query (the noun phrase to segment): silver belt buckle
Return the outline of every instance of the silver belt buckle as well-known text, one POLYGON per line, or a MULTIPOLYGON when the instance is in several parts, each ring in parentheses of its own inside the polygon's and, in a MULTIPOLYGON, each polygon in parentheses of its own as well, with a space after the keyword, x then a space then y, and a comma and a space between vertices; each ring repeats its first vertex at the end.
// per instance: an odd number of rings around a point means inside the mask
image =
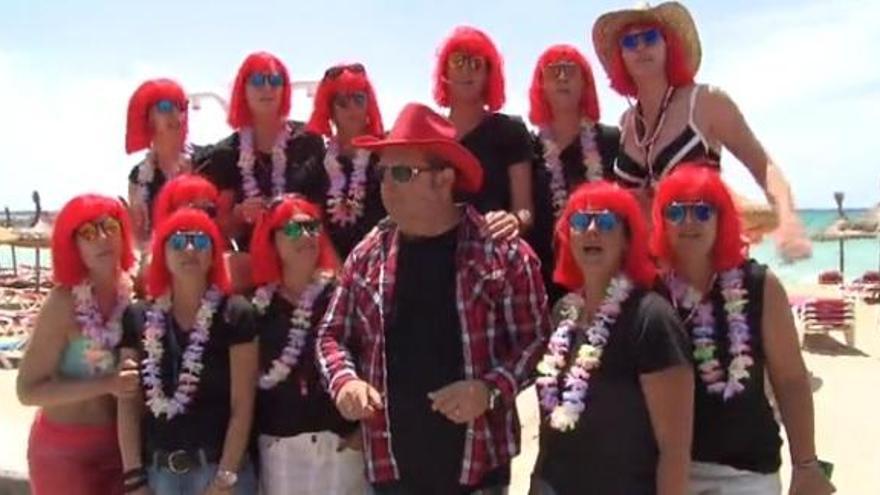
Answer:
POLYGON ((192 468, 192 460, 189 454, 184 450, 178 450, 170 453, 168 456, 168 470, 175 474, 180 475, 188 473, 192 468))

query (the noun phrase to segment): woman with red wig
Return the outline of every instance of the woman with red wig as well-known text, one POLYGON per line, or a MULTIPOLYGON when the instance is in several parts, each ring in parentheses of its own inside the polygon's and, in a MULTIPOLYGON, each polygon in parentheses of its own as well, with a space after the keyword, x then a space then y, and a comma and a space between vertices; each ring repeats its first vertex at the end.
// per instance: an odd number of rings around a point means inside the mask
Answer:
POLYGON ((584 184, 571 195, 556 226, 557 261, 554 279, 572 292, 554 307, 554 330, 544 357, 538 366, 537 390, 541 412, 540 448, 533 476, 532 493, 541 495, 610 494, 643 495, 681 495, 686 488, 692 420, 693 381, 685 336, 674 310, 664 298, 651 291, 656 281, 656 271, 647 251, 647 228, 636 201, 628 191, 606 181, 584 184))
POLYGON ((219 189, 224 200, 234 204, 229 220, 220 222, 230 227, 224 233, 236 241, 239 250, 246 252, 253 223, 273 197, 289 192, 297 192, 320 204, 323 200, 328 186, 328 179, 321 162, 324 150, 321 138, 304 131, 302 124, 287 120, 290 111, 292 86, 289 73, 280 59, 268 53, 258 52, 247 56, 236 75, 231 97, 228 124, 237 131, 217 144, 207 156, 203 172, 219 189))
POLYGON ((819 468, 814 441, 814 412, 809 379, 802 357, 785 287, 767 267, 745 257, 738 216, 731 196, 717 172, 700 163, 679 166, 660 183, 653 208, 654 226, 652 248, 666 268, 664 277, 674 303, 692 340, 696 383, 690 494, 717 493, 780 494, 781 488, 778 471, 781 465, 779 428, 765 390, 765 376, 772 385, 787 433, 793 470, 791 494, 828 494, 834 490, 819 468))
POLYGON ((339 253, 344 259, 354 247, 385 215, 380 193, 380 184, 374 173, 379 155, 351 146, 352 138, 362 135, 382 136, 384 132, 380 113, 375 93, 363 65, 359 63, 335 65, 326 70, 316 92, 313 112, 307 126, 308 131, 328 138, 323 164, 331 182, 325 203, 327 232, 339 253))
POLYGON ((253 257, 253 274, 257 287, 253 301, 258 313, 260 372, 256 422, 261 463, 261 491, 264 495, 317 494, 361 495, 366 492, 367 485, 357 423, 346 421, 339 413, 321 381, 315 362, 315 333, 333 292, 339 262, 327 233, 322 227, 320 208, 299 196, 290 195, 278 200, 256 226, 251 245, 253 257))
POLYGON ((627 186, 640 189, 646 211, 657 182, 681 162, 700 161, 719 169, 722 146, 732 152, 748 169, 779 216, 778 244, 781 255, 790 259, 810 257, 811 247, 794 207, 793 196, 781 170, 755 136, 734 101, 721 89, 694 82, 701 60, 701 46, 694 20, 682 4, 672 1, 656 6, 622 10, 601 15, 593 27, 593 41, 598 56, 610 79, 612 88, 625 97, 634 97, 637 101, 622 117, 621 153, 614 169, 617 181, 627 186))
POLYGON ((493 42, 486 33, 472 27, 460 26, 442 44, 438 52, 434 84, 434 99, 437 104, 450 109, 449 118, 455 126, 459 141, 478 158, 483 168, 485 180, 479 192, 461 196, 486 217, 492 237, 502 238, 524 233, 533 225, 532 173, 531 164, 533 153, 531 137, 523 122, 518 119, 499 112, 505 101, 505 86, 502 57, 493 42))
POLYGON ((186 144, 188 102, 186 93, 177 82, 167 79, 154 79, 142 83, 130 98, 128 107, 125 145, 128 155, 147 149, 147 155, 140 163, 134 166, 129 175, 128 202, 137 241, 146 242, 151 230, 151 216, 154 200, 165 182, 180 174, 191 170, 191 156, 195 149, 186 144))
POLYGON ((162 221, 153 235, 147 285, 149 300, 131 305, 124 314, 120 356, 141 363, 142 388, 135 396, 119 399, 119 433, 126 483, 130 490, 157 495, 254 494, 257 490, 253 468, 246 455, 253 414, 257 366, 256 332, 252 305, 239 296, 229 296, 229 279, 223 259, 223 239, 216 224, 202 211, 184 207, 162 221))
POLYGON ((17 377, 17 393, 21 404, 40 407, 32 427, 28 451, 29 473, 32 493, 39 495, 69 494, 80 495, 123 493, 123 479, 116 432, 116 411, 114 397, 131 397, 138 389, 138 375, 135 362, 125 362, 119 367, 116 348, 121 338, 121 316, 131 297, 131 281, 126 272, 134 265, 130 222, 124 205, 118 200, 96 195, 83 195, 74 198, 63 207, 55 221, 52 237, 52 264, 56 286, 50 293, 40 312, 17 377))
POLYGON ((617 156, 620 134, 618 128, 599 124, 600 112, 592 68, 578 49, 570 45, 553 45, 540 56, 534 71, 529 93, 530 103, 529 119, 539 130, 535 139, 536 153, 534 168, 534 227, 528 237, 541 260, 550 303, 555 303, 566 291, 552 282, 553 254, 551 244, 555 222, 565 206, 570 192, 583 183, 613 177, 613 165, 617 156))

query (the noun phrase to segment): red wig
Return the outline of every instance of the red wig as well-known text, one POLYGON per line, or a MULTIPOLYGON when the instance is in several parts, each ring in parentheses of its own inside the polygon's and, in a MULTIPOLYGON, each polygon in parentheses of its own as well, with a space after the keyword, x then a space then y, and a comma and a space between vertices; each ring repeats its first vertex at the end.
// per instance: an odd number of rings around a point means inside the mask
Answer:
POLYGON ((552 110, 546 100, 544 93, 544 71, 547 66, 562 61, 570 61, 575 63, 580 69, 583 81, 583 86, 580 101, 581 115, 593 122, 598 122, 600 118, 600 110, 593 72, 588 62, 581 52, 574 46, 565 44, 550 46, 540 57, 534 71, 529 93, 530 104, 529 119, 536 126, 548 125, 552 120, 552 110))
MULTIPOLYGON (((332 131, 330 123, 332 118, 333 98, 338 94, 359 91, 366 93, 367 97, 367 128, 366 133, 377 137, 382 137, 384 130, 381 116, 376 96, 371 83, 366 74, 345 69, 335 78, 324 78, 319 84, 315 95, 313 111, 306 127, 311 133, 327 136, 332 136, 332 131)), ((343 68, 346 64, 340 64, 333 67, 343 68)))
POLYGON ((505 82, 503 72, 503 59, 489 36, 482 31, 472 27, 460 26, 454 29, 452 33, 443 43, 438 52, 437 63, 434 76, 434 99, 437 104, 446 108, 450 105, 447 87, 447 78, 446 73, 449 56, 454 52, 461 51, 473 55, 485 57, 488 67, 488 74, 485 91, 485 102, 491 112, 498 111, 503 105, 505 101, 505 82))
POLYGON ((160 100, 167 99, 177 104, 181 111, 181 146, 185 142, 187 131, 187 114, 188 102, 185 91, 177 82, 167 79, 155 79, 146 81, 139 86, 129 100, 127 115, 127 122, 125 144, 126 152, 130 154, 150 147, 153 135, 149 122, 149 111, 160 100))
POLYGON ((217 188, 209 181, 201 176, 193 174, 182 174, 166 183, 161 189, 156 198, 153 210, 153 221, 156 226, 178 209, 189 204, 207 200, 217 206, 219 195, 217 188))
POLYGON ((123 271, 128 271, 135 263, 130 221, 125 206, 118 200, 100 195, 86 194, 75 197, 66 203, 57 216, 54 222, 51 241, 52 266, 54 279, 57 284, 67 287, 72 287, 83 281, 88 275, 88 271, 80 256, 75 237, 76 230, 83 224, 109 215, 121 223, 122 249, 119 265, 123 271))
POLYGON ((583 275, 571 252, 570 241, 570 218, 574 213, 584 210, 608 210, 618 215, 626 226, 628 235, 628 244, 622 269, 639 287, 650 288, 655 281, 657 274, 656 269, 649 255, 647 226, 637 202, 631 193, 617 185, 606 181, 598 181, 580 186, 572 193, 556 225, 555 231, 556 251, 556 265, 554 273, 554 281, 571 290, 576 290, 584 284, 583 275))
MULTIPOLYGON (((304 197, 294 194, 287 194, 265 215, 260 220, 255 227, 250 246, 254 284, 259 286, 280 281, 282 272, 281 261, 274 244, 274 232, 298 213, 320 221, 322 216, 320 207, 308 201, 304 197)), ((340 268, 340 261, 325 230, 322 229, 318 237, 318 255, 316 269, 335 272, 340 268)))
MULTIPOLYGON (((657 28, 662 33, 666 46, 666 75, 669 84, 674 87, 686 86, 693 83, 695 74, 687 67, 684 47, 680 38, 677 34, 658 23, 651 24, 638 24, 625 26, 618 34, 618 41, 628 30, 657 28)), ((610 73, 608 75, 613 89, 623 96, 637 96, 637 87, 627 70, 622 57, 621 48, 618 43, 611 61, 610 73)))
POLYGON ((245 59, 238 71, 233 87, 227 121, 232 128, 237 129, 248 126, 252 124, 252 117, 245 94, 246 86, 249 77, 254 73, 277 73, 283 76, 284 82, 278 118, 286 118, 290 112, 291 104, 291 83, 288 71, 280 59, 266 52, 258 52, 250 55, 245 59))
POLYGON ((717 224, 716 237, 712 255, 713 266, 716 271, 728 270, 740 266, 745 260, 746 244, 742 241, 740 218, 731 195, 717 171, 708 164, 699 162, 678 165, 659 185, 652 210, 653 224, 651 247, 654 255, 667 262, 673 259, 672 251, 667 241, 665 223, 663 212, 666 206, 675 201, 686 202, 702 201, 713 205, 717 212, 717 224))
POLYGON ((212 265, 209 274, 210 283, 216 286, 225 294, 229 294, 231 289, 227 267, 224 258, 224 240, 215 222, 203 211, 191 208, 183 208, 173 213, 158 226, 153 236, 151 248, 152 257, 148 268, 147 279, 147 291, 151 298, 158 298, 171 289, 171 275, 167 267, 165 248, 166 241, 174 233, 180 231, 201 231, 209 235, 212 240, 212 265))

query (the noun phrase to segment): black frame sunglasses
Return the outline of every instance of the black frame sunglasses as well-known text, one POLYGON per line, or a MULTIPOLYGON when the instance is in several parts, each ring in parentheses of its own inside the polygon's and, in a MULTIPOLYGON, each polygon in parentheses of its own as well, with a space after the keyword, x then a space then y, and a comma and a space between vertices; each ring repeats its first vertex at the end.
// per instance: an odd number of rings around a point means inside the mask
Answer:
POLYGON ((417 176, 423 173, 432 173, 448 168, 440 166, 419 167, 403 164, 397 164, 393 165, 380 165, 374 168, 374 173, 376 180, 380 183, 384 182, 386 177, 390 177, 392 181, 398 184, 406 184, 415 180, 417 176))
POLYGON ((326 70, 323 77, 323 80, 334 79, 338 78, 345 70, 357 74, 365 74, 366 72, 364 65, 360 63, 354 63, 352 64, 340 65, 331 67, 326 70))
POLYGON ((714 205, 703 201, 698 201, 694 202, 673 202, 664 207, 663 212, 664 219, 669 222, 676 225, 680 225, 684 223, 688 217, 692 218, 698 223, 704 223, 709 221, 716 213, 716 209, 714 205))

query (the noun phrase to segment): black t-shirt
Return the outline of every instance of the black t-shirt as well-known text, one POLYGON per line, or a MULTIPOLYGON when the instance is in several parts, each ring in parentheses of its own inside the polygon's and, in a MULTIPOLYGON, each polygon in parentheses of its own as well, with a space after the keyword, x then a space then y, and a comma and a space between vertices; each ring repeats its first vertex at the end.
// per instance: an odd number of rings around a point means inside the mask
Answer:
POLYGON ((494 113, 486 116, 479 125, 461 138, 460 142, 478 158, 484 171, 482 190, 475 194, 461 195, 460 199, 469 202, 481 213, 499 210, 511 211, 511 194, 508 170, 511 165, 523 162, 531 165, 533 156, 533 146, 530 134, 524 124, 520 119, 501 113, 494 113))
MULTIPOLYGON (((330 431, 345 437, 356 429, 357 423, 348 422, 342 418, 320 381, 320 376, 315 363, 315 331, 323 316, 333 291, 333 286, 328 286, 315 302, 312 314, 312 332, 308 338, 297 365, 287 378, 268 390, 258 389, 256 416, 258 433, 282 437, 289 437, 310 432, 330 431)), ((257 316, 257 326, 259 333, 259 350, 260 374, 265 373, 287 344, 290 327, 290 319, 295 306, 276 293, 265 313, 257 316)))
MULTIPOLYGON (((325 219, 325 225, 331 240, 340 257, 343 261, 357 244, 376 226, 378 222, 387 215, 381 197, 380 184, 374 171, 379 159, 379 155, 373 152, 370 156, 367 172, 365 190, 366 195, 363 201, 363 213, 354 224, 340 225, 331 221, 327 212, 326 201, 324 205, 325 219)), ((338 159, 346 176, 346 187, 342 190, 343 197, 348 194, 351 184, 351 175, 354 167, 351 157, 339 154, 338 159)))
MULTIPOLYGON (((544 146, 540 137, 536 134, 533 138, 535 150, 533 169, 534 226, 525 236, 542 263, 542 273, 548 293, 549 304, 553 304, 566 294, 566 289, 553 282, 552 275, 555 264, 554 253, 552 246, 554 228, 556 220, 552 202, 551 181, 551 173, 546 167, 544 156, 544 146)), ((568 193, 572 192, 585 181, 585 171, 580 137, 576 137, 572 142, 561 151, 559 157, 568 193)), ((603 178, 611 180, 614 176, 613 167, 619 151, 620 131, 617 127, 597 124, 596 140, 602 164, 603 178)))
MULTIPOLYGON (((164 415, 157 419, 145 405, 141 431, 144 451, 148 456, 155 451, 166 451, 204 449, 210 454, 218 455, 222 452, 230 415, 231 380, 230 369, 230 347, 255 341, 256 335, 254 310, 248 302, 240 297, 230 297, 223 300, 214 316, 210 330, 210 337, 205 346, 202 357, 203 368, 197 390, 185 413, 168 420, 164 415)), ((165 314, 166 332, 162 341, 164 353, 160 361, 165 395, 171 397, 177 387, 177 381, 172 379, 173 369, 182 362, 182 355, 189 342, 189 331, 182 331, 171 314, 165 314), (173 332, 178 346, 173 345, 171 332, 173 332)), ((123 334, 120 347, 135 349, 144 354, 142 337, 149 305, 138 301, 127 308, 122 318, 123 334)))
MULTIPOLYGON (((329 180, 323 165, 324 144, 321 137, 304 131, 301 123, 291 122, 291 136, 286 147, 287 165, 285 177, 285 192, 299 193, 317 205, 323 205, 329 184, 329 180)), ((238 166, 240 143, 239 131, 233 134, 216 144, 206 157, 200 173, 208 178, 221 191, 233 191, 235 203, 240 203, 245 199, 241 172, 238 166)), ((263 196, 269 198, 273 197, 272 182, 272 154, 255 151, 254 177, 263 196)), ((249 243, 250 231, 236 240, 242 250, 246 250, 249 243)))
MULTIPOLYGON (((750 377, 743 381, 746 390, 724 402, 719 395, 710 395, 696 372, 694 427, 692 456, 695 461, 723 464, 738 469, 762 473, 773 473, 779 470, 781 463, 780 449, 782 445, 779 427, 765 391, 765 373, 766 359, 763 347, 762 334, 763 295, 766 266, 750 260, 743 266, 744 276, 744 286, 748 293, 748 301, 745 309, 747 323, 750 330, 750 343, 754 363, 749 369, 750 377)), ((730 362, 727 315, 724 309, 724 300, 720 290, 720 284, 716 284, 710 295, 716 324, 716 354, 726 375, 730 362)), ((692 325, 688 325, 688 330, 692 331, 692 325)))
POLYGON ((401 475, 401 482, 417 494, 446 494, 459 492, 458 480, 460 475, 465 442, 466 426, 455 424, 438 412, 432 412, 428 393, 465 378, 461 330, 455 295, 455 256, 458 228, 436 237, 411 240, 401 239, 398 253, 393 312, 386 331, 386 345, 389 413, 394 455, 401 475))
MULTIPOLYGON (((540 449, 534 475, 548 482, 559 495, 601 494, 652 495, 656 492, 655 485, 658 450, 646 402, 639 379, 640 375, 658 372, 668 368, 689 363, 689 348, 683 328, 674 310, 665 299, 653 292, 636 290, 624 304, 620 316, 610 330, 609 340, 602 354, 600 368, 590 376, 586 407, 573 430, 564 433, 549 427, 545 416, 540 427, 540 449)), ((561 300, 559 305, 580 307, 582 303, 578 296, 572 295, 561 300)), ((569 348, 573 354, 584 339, 582 330, 569 348)))

